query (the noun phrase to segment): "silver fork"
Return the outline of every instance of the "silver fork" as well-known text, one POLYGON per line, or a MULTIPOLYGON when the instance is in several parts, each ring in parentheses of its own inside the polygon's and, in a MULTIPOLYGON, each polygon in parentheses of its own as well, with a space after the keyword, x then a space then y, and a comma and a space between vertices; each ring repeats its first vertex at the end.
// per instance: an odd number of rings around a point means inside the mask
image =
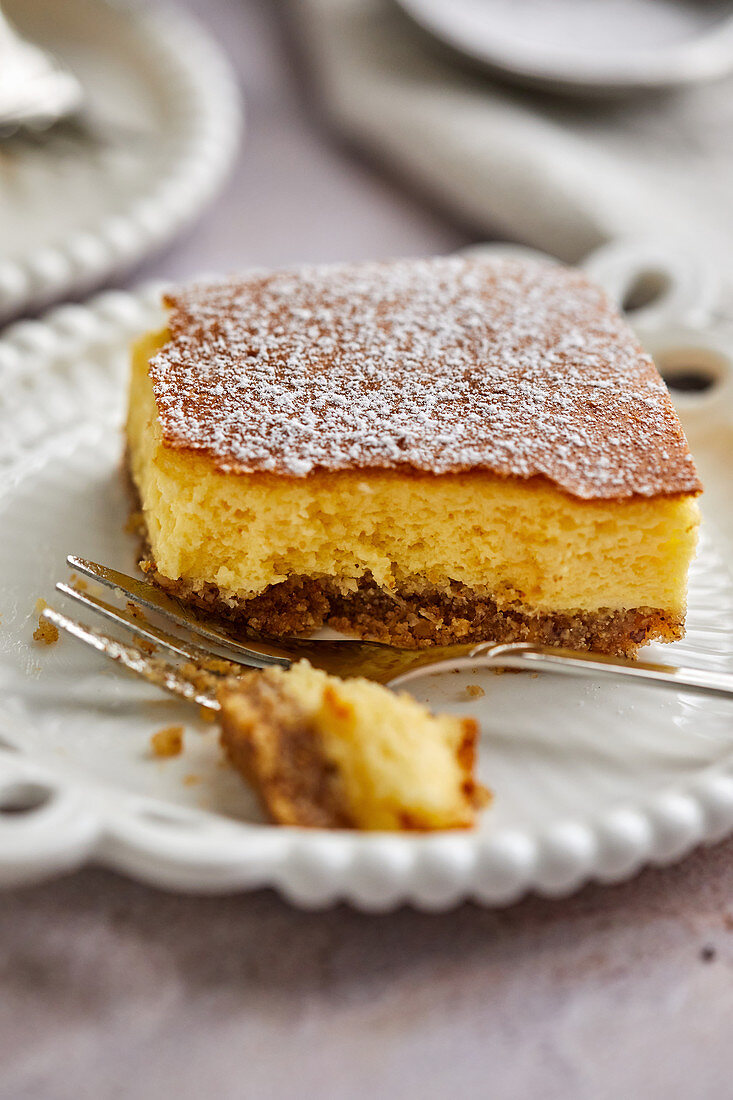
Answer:
POLYGON ((695 668, 624 659, 526 643, 468 645, 409 650, 353 639, 287 639, 283 645, 247 638, 245 643, 229 625, 204 619, 150 583, 73 555, 66 559, 72 570, 110 589, 127 601, 129 611, 122 610, 92 593, 62 582, 55 585, 59 592, 132 633, 147 646, 156 647, 155 656, 91 628, 49 607, 42 611, 42 618, 167 692, 217 711, 216 683, 235 674, 238 666, 250 668, 289 667, 295 660, 306 658, 315 666, 342 676, 362 675, 395 689, 436 673, 484 668, 532 671, 603 680, 621 680, 733 699, 733 674, 695 668), (182 638, 149 621, 140 608, 163 617, 195 639, 182 638), (173 659, 158 657, 157 649, 165 650, 173 659), (200 673, 204 672, 208 681, 203 687, 200 673))

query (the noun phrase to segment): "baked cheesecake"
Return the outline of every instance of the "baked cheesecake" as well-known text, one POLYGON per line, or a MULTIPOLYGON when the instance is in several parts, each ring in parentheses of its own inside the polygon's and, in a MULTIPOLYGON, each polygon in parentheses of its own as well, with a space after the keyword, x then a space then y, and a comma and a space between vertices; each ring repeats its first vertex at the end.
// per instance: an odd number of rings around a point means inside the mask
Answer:
POLYGON ((604 292, 575 270, 550 263, 452 257, 305 268, 201 282, 166 294, 167 326, 142 338, 134 347, 127 433, 129 462, 147 548, 142 566, 153 580, 183 600, 239 622, 251 632, 278 636, 307 633, 325 624, 362 637, 408 647, 473 641, 530 641, 629 655, 648 640, 674 641, 684 630, 687 571, 696 546, 700 484, 683 432, 662 378, 604 292))
POLYGON ((271 669, 242 674, 219 690, 221 742, 232 764, 256 792, 269 815, 277 824, 373 830, 427 830, 471 827, 477 808, 485 803, 489 795, 473 778, 477 731, 473 719, 432 715, 409 696, 395 694, 382 686, 363 679, 341 680, 300 661, 289 669, 271 669))

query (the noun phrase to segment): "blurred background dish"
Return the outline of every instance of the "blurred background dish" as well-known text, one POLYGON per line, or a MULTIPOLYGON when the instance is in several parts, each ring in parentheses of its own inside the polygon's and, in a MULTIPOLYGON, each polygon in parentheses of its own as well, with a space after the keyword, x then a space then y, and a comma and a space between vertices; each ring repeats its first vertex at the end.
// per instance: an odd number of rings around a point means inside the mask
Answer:
MULTIPOLYGON (((327 117, 348 139, 487 239, 517 240, 574 264, 602 245, 619 239, 657 241, 663 249, 702 258, 720 270, 731 294, 733 241, 730 201, 733 182, 731 77, 679 89, 606 99, 562 96, 514 87, 467 63, 464 56, 441 48, 390 0, 299 0, 291 8, 327 117)), ((678 8, 699 10, 701 20, 723 12, 720 4, 679 2, 678 8)), ((554 15, 571 9, 559 3, 539 5, 554 15)), ((654 0, 652 7, 667 11, 669 4, 654 0)), ((586 5, 596 12, 611 0, 586 5)), ((453 13, 468 0, 444 6, 453 13)), ((525 0, 516 0, 516 11, 525 10, 525 0)))
POLYGON ((80 111, 84 99, 81 85, 74 75, 48 51, 30 42, 19 34, 5 16, 0 5, 0 135, 6 137, 20 129, 42 130, 80 111))
POLYGON ((227 61, 199 25, 178 9, 162 6, 114 4, 98 0, 9 0, 2 8, 27 40, 49 49, 80 81, 84 95, 83 112, 71 123, 63 123, 35 136, 24 132, 0 141, 0 322, 56 299, 78 295, 135 266, 168 242, 206 206, 225 177, 236 150, 240 128, 239 94, 227 61))
POLYGON ((718 78, 733 71, 733 14, 728 0, 573 0, 450 0, 397 0, 401 7, 422 27, 448 45, 514 82, 575 94, 615 94, 635 91, 677 87, 718 78))

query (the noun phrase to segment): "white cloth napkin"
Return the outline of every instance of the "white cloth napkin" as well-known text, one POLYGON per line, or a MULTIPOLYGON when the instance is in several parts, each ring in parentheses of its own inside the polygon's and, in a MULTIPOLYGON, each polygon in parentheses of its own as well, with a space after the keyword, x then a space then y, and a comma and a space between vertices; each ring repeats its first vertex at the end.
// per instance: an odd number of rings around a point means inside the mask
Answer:
POLYGON ((609 102, 576 101, 513 89, 462 66, 420 32, 387 0, 293 0, 300 31, 325 108, 334 122, 349 136, 393 166, 490 236, 505 235, 573 262, 602 243, 621 237, 641 237, 667 241, 713 258, 723 274, 733 273, 733 80, 677 92, 609 102))

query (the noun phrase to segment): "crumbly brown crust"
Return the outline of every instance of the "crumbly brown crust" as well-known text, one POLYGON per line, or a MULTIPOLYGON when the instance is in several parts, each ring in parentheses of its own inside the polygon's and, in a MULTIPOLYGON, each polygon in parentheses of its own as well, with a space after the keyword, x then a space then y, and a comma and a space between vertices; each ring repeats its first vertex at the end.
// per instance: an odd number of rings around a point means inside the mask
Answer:
POLYGON ((435 589, 389 595, 368 579, 361 580, 357 591, 344 594, 333 581, 298 577, 269 587, 264 593, 247 601, 221 595, 214 584, 196 589, 184 580, 173 581, 160 575, 151 561, 143 561, 142 566, 148 577, 174 596, 209 613, 237 623, 253 635, 276 637, 306 635, 324 626, 369 640, 406 648, 417 648, 489 641, 498 643, 527 642, 633 657, 640 646, 653 640, 674 641, 684 636, 684 620, 661 609, 648 608, 546 613, 531 612, 520 607, 500 608, 491 597, 479 595, 463 585, 453 584, 450 595, 435 589))
POLYGON ((457 257, 316 267, 221 279, 168 292, 169 339, 151 361, 150 372, 165 445, 204 454, 224 473, 270 472, 297 479, 317 470, 396 469, 439 474, 476 469, 519 478, 544 477, 571 495, 585 499, 609 499, 699 492, 701 488, 684 435, 663 381, 631 330, 603 292, 579 272, 556 264, 457 257))
POLYGON ((221 742, 232 765, 254 789, 268 815, 279 824, 326 828, 353 828, 354 824, 348 812, 337 769, 323 752, 313 722, 298 704, 264 675, 258 672, 245 674, 219 692, 221 732, 221 742))

